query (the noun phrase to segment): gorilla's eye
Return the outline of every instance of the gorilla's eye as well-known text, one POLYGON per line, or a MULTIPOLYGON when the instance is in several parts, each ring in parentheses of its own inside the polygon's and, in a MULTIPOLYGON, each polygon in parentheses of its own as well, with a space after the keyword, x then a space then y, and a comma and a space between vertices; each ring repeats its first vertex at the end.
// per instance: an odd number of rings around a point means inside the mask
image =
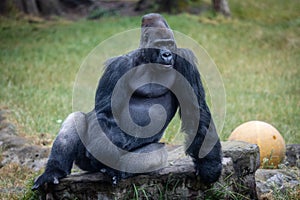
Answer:
POLYGON ((169 42, 168 44, 168 48, 171 49, 175 48, 174 47, 174 43, 173 42, 169 42))
POLYGON ((158 41, 154 43, 154 47, 160 48, 163 47, 168 47, 164 41, 158 41))

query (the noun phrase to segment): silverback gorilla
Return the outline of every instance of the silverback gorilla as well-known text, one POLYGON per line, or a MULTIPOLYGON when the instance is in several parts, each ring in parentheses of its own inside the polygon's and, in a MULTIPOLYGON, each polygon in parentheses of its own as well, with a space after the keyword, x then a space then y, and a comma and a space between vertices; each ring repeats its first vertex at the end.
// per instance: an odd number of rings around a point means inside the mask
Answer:
POLYGON ((94 110, 88 113, 77 112, 70 114, 64 122, 57 137, 54 142, 48 162, 44 173, 35 180, 33 189, 37 189, 46 183, 58 184, 60 179, 70 174, 73 162, 85 171, 106 173, 112 180, 113 185, 120 180, 131 176, 136 173, 144 173, 157 170, 166 165, 167 161, 167 154, 163 143, 159 143, 164 131, 174 116, 178 108, 182 123, 182 129, 186 134, 186 153, 193 158, 196 174, 202 182, 208 184, 217 181, 221 173, 222 165, 221 145, 208 107, 205 98, 205 94, 196 64, 196 58, 190 50, 177 47, 175 41, 173 33, 166 21, 160 14, 146 14, 142 19, 140 47, 128 54, 113 58, 107 61, 104 73, 100 79, 96 93, 94 110))

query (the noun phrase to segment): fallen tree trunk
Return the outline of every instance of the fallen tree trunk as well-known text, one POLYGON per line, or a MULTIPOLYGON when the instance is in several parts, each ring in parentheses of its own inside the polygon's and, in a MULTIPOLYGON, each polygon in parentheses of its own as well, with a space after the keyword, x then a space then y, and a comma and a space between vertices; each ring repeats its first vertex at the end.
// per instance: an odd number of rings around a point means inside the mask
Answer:
POLYGON ((60 184, 56 185, 49 185, 43 188, 44 192, 39 193, 41 199, 205 199, 209 198, 212 199, 231 199, 235 197, 240 197, 246 199, 257 199, 256 193, 255 176, 255 172, 259 166, 259 151, 258 146, 242 142, 231 141, 222 144, 224 157, 223 160, 223 169, 221 177, 219 181, 212 185, 204 185, 195 175, 192 160, 184 155, 182 146, 174 149, 169 152, 169 165, 157 172, 143 175, 139 175, 131 178, 120 181, 117 186, 112 186, 110 179, 101 173, 80 173, 71 175, 61 180, 60 184))

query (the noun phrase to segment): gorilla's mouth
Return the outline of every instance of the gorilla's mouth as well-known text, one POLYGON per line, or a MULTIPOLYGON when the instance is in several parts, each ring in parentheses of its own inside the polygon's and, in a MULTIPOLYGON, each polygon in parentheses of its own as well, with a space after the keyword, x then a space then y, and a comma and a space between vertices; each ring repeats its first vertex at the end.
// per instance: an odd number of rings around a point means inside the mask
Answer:
POLYGON ((162 70, 169 70, 173 68, 173 65, 162 65, 160 66, 162 70))

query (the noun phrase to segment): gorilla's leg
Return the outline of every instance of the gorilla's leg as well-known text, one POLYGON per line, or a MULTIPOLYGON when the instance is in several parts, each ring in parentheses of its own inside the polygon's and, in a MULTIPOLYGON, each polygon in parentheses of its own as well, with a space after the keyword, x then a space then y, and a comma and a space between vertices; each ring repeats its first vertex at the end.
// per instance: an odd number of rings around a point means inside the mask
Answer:
MULTIPOLYGON (((157 170, 167 164, 167 152, 162 143, 150 143, 139 147, 130 151, 125 150, 120 148, 110 140, 107 136, 107 134, 112 134, 116 138, 122 139, 125 135, 117 133, 110 132, 104 128, 108 132, 104 133, 102 128, 99 126, 99 122, 97 118, 96 114, 93 110, 92 112, 86 114, 86 118, 88 126, 86 134, 80 136, 82 140, 88 150, 86 150, 86 157, 88 157, 93 170, 87 170, 90 171, 95 170, 104 172, 112 178, 113 184, 116 184, 118 180, 122 179, 127 178, 132 175, 138 173, 143 173, 157 170)), ((75 162, 80 168, 84 168, 78 163, 82 159, 77 160, 77 158, 75 162)), ((130 142, 136 142, 135 140, 130 142)))
POLYGON ((134 176, 138 174, 142 174, 151 172, 159 170, 167 165, 167 152, 165 148, 163 143, 152 143, 122 155, 120 158, 119 166, 121 171, 117 171, 112 169, 106 171, 106 173, 113 178, 112 179, 113 184, 117 184, 120 179, 125 179, 134 176))
MULTIPOLYGON (((92 172, 107 170, 106 173, 111 177, 114 184, 116 184, 119 179, 131 177, 135 172, 140 173, 153 171, 159 169, 167 164, 167 153, 162 143, 152 143, 137 149, 131 152, 122 151, 120 154, 110 154, 104 156, 111 158, 115 157, 118 161, 115 166, 119 169, 113 169, 110 167, 106 166, 92 156, 83 144, 79 135, 83 136, 94 135, 90 132, 96 131, 96 135, 100 134, 99 129, 93 129, 92 127, 98 127, 98 122, 94 112, 87 114, 77 112, 69 115, 64 122, 60 131, 53 144, 50 156, 46 166, 45 172, 35 180, 34 186, 32 188, 33 190, 37 189, 42 185, 46 183, 51 183, 58 184, 60 179, 69 175, 74 161, 81 169, 92 172)), ((108 146, 101 144, 106 141, 99 141, 96 150, 100 152, 111 152, 107 150, 108 146)))
POLYGON ((167 152, 165 148, 163 143, 152 143, 135 150, 131 153, 131 152, 122 156, 120 160, 121 166, 122 171, 137 172, 149 172, 154 171, 163 167, 167 165, 167 152))
POLYGON ((46 168, 44 173, 36 179, 32 188, 33 190, 37 189, 42 185, 46 183, 51 183, 58 184, 60 178, 66 177, 71 171, 72 166, 74 161, 78 155, 85 154, 84 152, 78 152, 85 150, 78 134, 78 131, 86 131, 87 125, 86 121, 86 117, 84 113, 77 112, 69 115, 63 124, 53 144, 50 156, 47 163, 46 168), (76 118, 76 123, 74 122, 76 118))

